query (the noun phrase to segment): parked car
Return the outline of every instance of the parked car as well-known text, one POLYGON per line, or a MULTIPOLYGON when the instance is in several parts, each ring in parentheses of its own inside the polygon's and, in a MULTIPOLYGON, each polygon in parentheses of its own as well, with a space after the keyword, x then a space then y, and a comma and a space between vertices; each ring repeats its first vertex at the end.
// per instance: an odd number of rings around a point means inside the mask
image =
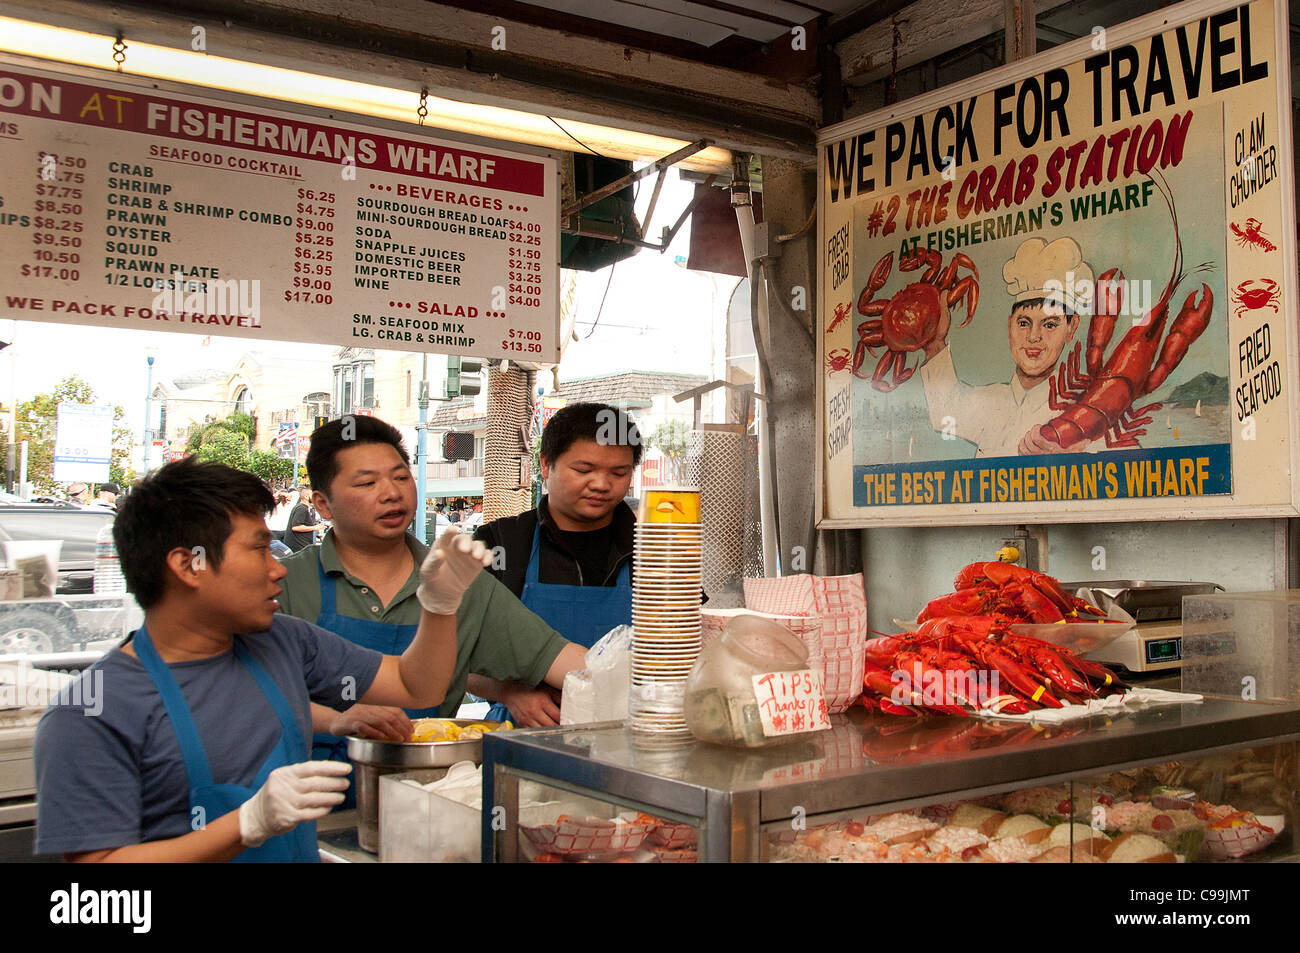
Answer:
POLYGON ((55 599, 0 603, 0 654, 61 652, 73 650, 104 635, 98 630, 112 631, 112 621, 120 616, 120 610, 97 608, 92 600, 59 600, 59 596, 90 596, 93 592, 93 572, 96 536, 101 528, 113 519, 112 511, 85 509, 69 504, 0 503, 0 548, 9 541, 58 540, 62 542, 58 565, 55 599))

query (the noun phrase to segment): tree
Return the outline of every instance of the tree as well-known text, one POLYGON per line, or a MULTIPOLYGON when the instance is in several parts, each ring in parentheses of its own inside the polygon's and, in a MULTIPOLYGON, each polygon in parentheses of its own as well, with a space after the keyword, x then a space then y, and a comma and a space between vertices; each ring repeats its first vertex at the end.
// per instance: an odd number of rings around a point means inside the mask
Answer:
POLYGON ((214 426, 205 429, 202 442, 193 455, 201 461, 219 463, 237 469, 250 470, 249 445, 248 437, 244 434, 229 429, 223 426, 214 426))
POLYGON ((281 457, 276 453, 259 449, 250 449, 248 456, 248 465, 246 469, 255 474, 272 486, 287 484, 292 480, 294 473, 294 462, 290 459, 281 457))
MULTIPOLYGON (((295 474, 294 461, 280 457, 277 453, 252 447, 256 431, 254 419, 249 415, 237 412, 222 420, 210 421, 196 428, 187 442, 187 450, 200 460, 206 462, 215 462, 253 473, 271 486, 293 482, 295 474)), ((305 481, 305 470, 301 470, 300 482, 305 481)))
POLYGON ((222 424, 231 430, 246 435, 251 446, 256 440, 256 421, 251 415, 236 411, 231 414, 222 424))
POLYGON ((687 435, 689 428, 682 420, 667 420, 657 426, 646 443, 647 447, 653 447, 658 449, 671 468, 673 482, 677 482, 681 479, 680 468, 687 451, 687 435))
MULTIPOLYGON (((89 384, 75 374, 61 381, 51 393, 40 394, 18 404, 15 440, 20 443, 25 439, 28 443, 27 479, 39 493, 54 494, 60 485, 54 480, 53 466, 58 410, 60 404, 94 404, 94 391, 89 384)), ((131 433, 124 424, 125 411, 120 405, 113 405, 114 412, 109 473, 109 481, 124 485, 133 481, 135 474, 129 463, 132 441, 131 433)))

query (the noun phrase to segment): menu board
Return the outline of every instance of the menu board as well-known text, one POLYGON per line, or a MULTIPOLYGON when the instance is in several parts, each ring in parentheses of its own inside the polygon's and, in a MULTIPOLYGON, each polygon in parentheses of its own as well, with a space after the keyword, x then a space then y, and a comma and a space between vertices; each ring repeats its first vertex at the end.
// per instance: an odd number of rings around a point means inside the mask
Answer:
POLYGON ((111 405, 84 405, 61 402, 57 408, 54 459, 54 479, 60 482, 82 481, 99 483, 108 481, 112 454, 112 429, 116 410, 111 405))
POLYGON ((402 132, 157 90, 141 85, 36 70, 0 58, 0 315, 20 319, 454 354, 558 363, 559 212, 556 159, 455 140, 435 130, 402 132))
POLYGON ((1189 2, 1113 27, 963 83, 822 131, 819 137, 821 515, 825 526, 930 525, 1294 516, 1300 491, 1300 345, 1296 333, 1296 260, 1287 7, 1272 0, 1240 4, 1189 2))

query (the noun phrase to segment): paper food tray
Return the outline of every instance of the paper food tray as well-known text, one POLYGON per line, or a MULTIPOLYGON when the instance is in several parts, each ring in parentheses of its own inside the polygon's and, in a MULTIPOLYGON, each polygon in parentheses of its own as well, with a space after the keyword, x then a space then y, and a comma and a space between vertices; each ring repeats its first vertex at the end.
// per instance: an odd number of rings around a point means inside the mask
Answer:
POLYGON ((654 846, 649 849, 654 858, 654 862, 663 863, 698 863, 698 851, 694 846, 683 849, 675 849, 659 846, 654 846))
POLYGON ((698 840, 698 832, 693 826, 686 824, 678 824, 666 823, 660 825, 650 832, 647 839, 649 843, 668 850, 672 850, 689 847, 696 847, 698 840))
POLYGON ((1271 828, 1271 833, 1249 825, 1225 829, 1207 829, 1204 842, 1203 849, 1216 859, 1237 859, 1264 849, 1272 843, 1285 827, 1285 815, 1270 815, 1257 817, 1259 823, 1271 828))
POLYGON ((566 855, 627 852, 638 848, 657 824, 631 821, 623 818, 609 819, 594 817, 573 817, 562 814, 554 823, 532 826, 520 826, 520 830, 531 843, 545 852, 566 855))

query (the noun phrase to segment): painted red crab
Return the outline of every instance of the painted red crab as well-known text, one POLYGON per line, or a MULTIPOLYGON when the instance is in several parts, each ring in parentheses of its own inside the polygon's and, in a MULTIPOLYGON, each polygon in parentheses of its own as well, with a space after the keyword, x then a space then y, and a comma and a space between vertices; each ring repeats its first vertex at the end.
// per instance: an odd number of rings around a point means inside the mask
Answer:
POLYGON ((908 354, 920 350, 933 340, 938 330, 941 294, 949 307, 963 303, 967 318, 957 327, 964 327, 971 322, 978 303, 978 272, 972 260, 964 254, 956 253, 946 268, 942 267, 943 259, 937 251, 918 248, 899 258, 899 270, 905 272, 927 267, 921 277, 885 300, 872 300, 891 275, 893 252, 879 259, 858 299, 857 311, 873 319, 860 323, 851 368, 855 377, 866 377, 860 371, 867 353, 875 357, 875 347, 887 348, 871 376, 872 386, 881 391, 892 391, 911 377, 919 365, 907 367, 908 354), (970 274, 958 278, 958 269, 968 269, 970 274))
POLYGON ((1271 279, 1249 279, 1240 283, 1232 294, 1233 300, 1236 304, 1235 317, 1241 317, 1245 311, 1266 308, 1270 308, 1275 313, 1279 313, 1279 285, 1271 279))
POLYGON ((847 348, 837 348, 830 350, 827 355, 826 365, 832 375, 844 370, 848 367, 849 351, 847 348))

